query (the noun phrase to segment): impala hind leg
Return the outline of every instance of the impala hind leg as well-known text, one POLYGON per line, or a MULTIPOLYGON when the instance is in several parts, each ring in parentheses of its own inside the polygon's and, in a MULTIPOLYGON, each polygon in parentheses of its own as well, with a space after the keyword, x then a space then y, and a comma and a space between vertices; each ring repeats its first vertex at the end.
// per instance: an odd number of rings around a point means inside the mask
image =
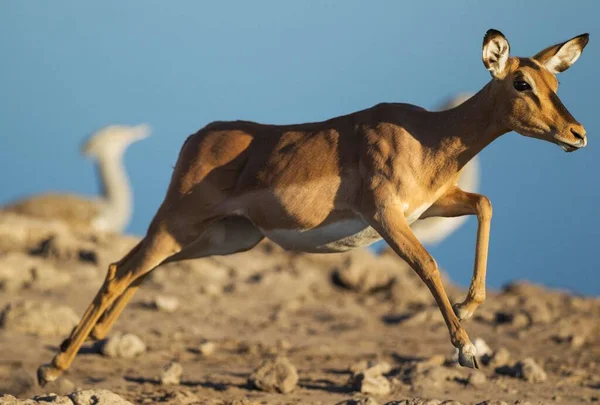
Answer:
MULTIPOLYGON (((182 249, 182 251, 168 258, 164 262, 172 262, 200 258, 210 256, 231 254, 250 249, 264 238, 261 232, 243 217, 226 217, 212 224, 194 241, 182 249)), ((110 308, 106 310, 91 332, 91 337, 97 341, 107 336, 110 330, 127 304, 133 296, 143 281, 151 273, 146 273, 134 281, 110 308)))
POLYGON ((486 295, 486 274, 492 207, 488 198, 482 195, 473 193, 466 192, 457 187, 455 187, 450 190, 431 206, 423 215, 423 217, 437 216, 444 217, 452 217, 466 215, 477 215, 478 225, 474 266, 473 274, 467 295, 463 302, 457 303, 452 307, 460 320, 467 319, 471 317, 478 306, 484 302, 486 295))
POLYGON ((122 260, 110 265, 104 282, 93 301, 87 309, 79 323, 73 330, 70 335, 60 346, 59 352, 49 364, 41 366, 38 370, 38 381, 41 386, 48 382, 56 379, 69 367, 80 348, 101 316, 126 290, 129 286, 145 274, 149 272, 168 257, 178 250, 176 241, 168 234, 164 232, 159 232, 147 237, 122 260))
POLYGON ((479 368, 476 357, 476 350, 453 310, 452 306, 443 286, 436 262, 414 235, 407 222, 402 211, 393 206, 377 209, 373 215, 366 216, 371 224, 402 259, 406 261, 417 273, 430 290, 439 307, 447 326, 452 344, 459 349, 459 363, 463 366, 473 368, 479 368))

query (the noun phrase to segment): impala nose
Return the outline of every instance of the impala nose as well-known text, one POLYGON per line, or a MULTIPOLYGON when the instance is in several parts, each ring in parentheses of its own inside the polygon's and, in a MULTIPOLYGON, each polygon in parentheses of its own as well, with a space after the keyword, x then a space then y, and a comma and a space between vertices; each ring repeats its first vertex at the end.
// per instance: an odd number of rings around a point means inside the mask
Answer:
POLYGON ((584 128, 579 124, 575 124, 570 127, 570 131, 571 133, 577 141, 576 145, 579 147, 585 147, 587 144, 586 132, 584 128))

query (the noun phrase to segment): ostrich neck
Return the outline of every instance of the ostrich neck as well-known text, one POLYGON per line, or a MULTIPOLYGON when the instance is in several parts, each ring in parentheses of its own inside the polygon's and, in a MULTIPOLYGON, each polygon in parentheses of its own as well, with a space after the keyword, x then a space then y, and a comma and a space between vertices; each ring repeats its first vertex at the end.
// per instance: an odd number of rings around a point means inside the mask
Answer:
POLYGON ((132 212, 132 194, 127 174, 123 163, 122 154, 100 156, 98 160, 98 171, 104 205, 98 219, 105 223, 108 229, 114 231, 122 231, 128 223, 132 212))

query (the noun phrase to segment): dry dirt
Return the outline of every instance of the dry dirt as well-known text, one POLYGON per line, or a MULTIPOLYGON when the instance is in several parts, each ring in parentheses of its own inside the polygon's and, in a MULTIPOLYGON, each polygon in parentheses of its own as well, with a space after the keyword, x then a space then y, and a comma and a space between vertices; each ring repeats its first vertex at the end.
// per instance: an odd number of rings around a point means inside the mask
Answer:
MULTIPOLYGON (((457 367, 446 328, 427 289, 403 262, 387 252, 377 258, 365 249, 338 255, 289 254, 270 243, 263 243, 247 253, 167 265, 155 271, 125 310, 111 334, 112 342, 87 343, 63 378, 41 389, 34 380, 36 368, 49 360, 101 285, 108 263, 117 260, 137 241, 132 237, 75 233, 59 223, 49 223, 4 214, 0 216, 0 389, 0 403, 21 403, 13 397, 24 399, 53 392, 62 395, 82 390, 108 390, 135 404, 440 404, 502 404, 576 404, 600 401, 600 299, 575 296, 525 283, 513 283, 497 293, 492 291, 473 319, 465 322, 467 330, 480 349, 481 372, 457 367)), ((37 403, 121 403, 107 391, 97 395, 87 391, 65 396, 40 396, 37 403)), ((452 300, 460 300, 465 292, 444 280, 452 300)))

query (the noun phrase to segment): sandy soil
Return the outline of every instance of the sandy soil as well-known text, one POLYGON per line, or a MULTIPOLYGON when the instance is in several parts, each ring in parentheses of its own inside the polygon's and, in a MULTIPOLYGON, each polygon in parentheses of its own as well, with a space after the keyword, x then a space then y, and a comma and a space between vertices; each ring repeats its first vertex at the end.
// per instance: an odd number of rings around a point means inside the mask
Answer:
MULTIPOLYGON (((107 389, 136 404, 160 403, 237 404, 381 404, 425 398, 464 404, 493 403, 576 404, 600 401, 600 299, 585 298, 524 283, 515 283, 498 292, 491 292, 474 319, 464 322, 472 340, 482 339, 491 351, 481 358, 481 372, 459 367, 439 312, 427 290, 406 265, 389 252, 377 257, 365 250, 333 255, 290 254, 269 243, 262 243, 250 252, 168 265, 156 270, 123 313, 110 336, 118 332, 134 333, 146 345, 145 351, 134 358, 110 358, 92 342, 86 344, 63 379, 41 388, 33 381, 37 367, 50 360, 75 321, 82 314, 102 282, 108 263, 120 258, 137 240, 132 237, 75 233, 64 226, 4 215, 0 220, 0 307, 3 311, 0 332, 0 391, 23 399, 50 392, 62 394, 83 389, 107 389), (297 371, 298 382, 290 393, 267 392, 254 388, 247 379, 264 361, 276 355, 286 357, 297 371), (163 385, 160 379, 163 368, 173 360, 183 367, 180 385, 163 385), (354 375, 369 366, 359 363, 367 361, 383 365, 372 386, 354 375)), ((465 292, 444 280, 452 300, 460 300, 465 292)))

